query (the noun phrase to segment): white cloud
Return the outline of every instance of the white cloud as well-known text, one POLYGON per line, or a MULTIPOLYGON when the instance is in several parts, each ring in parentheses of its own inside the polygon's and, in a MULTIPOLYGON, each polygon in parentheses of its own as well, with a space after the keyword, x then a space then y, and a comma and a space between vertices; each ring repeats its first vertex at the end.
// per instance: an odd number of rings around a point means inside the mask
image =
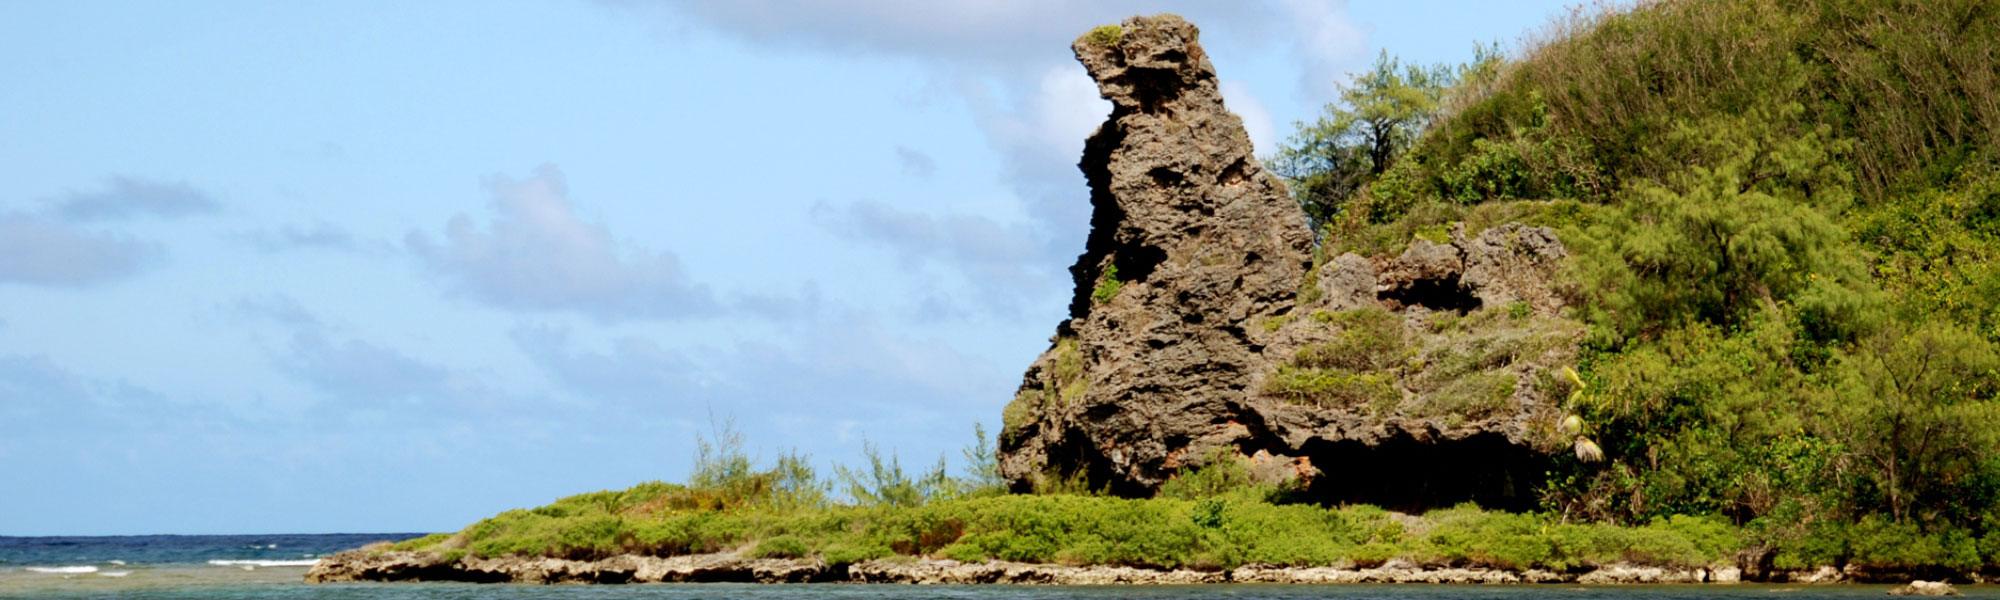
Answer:
POLYGON ((580 348, 566 329, 543 326, 522 326, 509 333, 516 344, 532 361, 565 387, 593 400, 682 409, 701 405, 778 408, 790 411, 812 411, 824 406, 863 407, 902 406, 913 409, 946 408, 973 403, 989 403, 1008 386, 1002 370, 938 340, 912 339, 893 333, 872 317, 849 314, 789 329, 783 343, 740 341, 724 348, 669 348, 637 336, 616 336, 605 351, 580 348))
POLYGON ((1110 103, 1100 97, 1095 84, 1079 64, 1051 63, 1037 75, 1031 87, 997 89, 971 81, 963 86, 989 139, 1002 158, 1003 182, 1014 191, 1033 221, 1031 234, 1043 251, 1028 258, 1044 262, 1066 262, 1079 252, 1088 229, 1090 210, 1088 187, 1077 165, 1086 138, 1098 128, 1110 112, 1110 103))
POLYGON ((1303 66, 1299 91, 1309 103, 1322 103, 1332 101, 1338 97, 1338 86, 1347 80, 1347 73, 1357 60, 1361 59, 1367 47, 1367 32, 1353 22, 1348 13, 1347 0, 1276 0, 1288 22, 1294 27, 1300 40, 1293 48, 1294 59, 1303 66))
MULTIPOLYGON (((1067 43, 1094 25, 1117 22, 1132 14, 1195 11, 1209 4, 1196 0, 970 0, 947 2, 931 0, 861 0, 800 2, 792 0, 683 0, 664 4, 688 17, 763 44, 922 57, 979 63, 985 68, 1017 66, 1024 56, 1067 56, 1067 43)), ((660 4, 635 0, 612 1, 607 4, 640 6, 660 4)))
POLYGON ((524 181, 497 177, 489 181, 494 217, 484 228, 463 214, 450 220, 439 243, 423 232, 411 232, 405 246, 455 293, 503 309, 522 311, 572 311, 604 320, 683 317, 712 312, 718 307, 708 287, 691 282, 672 253, 634 248, 614 238, 605 226, 580 219, 568 197, 565 181, 556 166, 543 166, 524 181))
POLYGON ((22 213, 0 214, 0 282, 66 287, 84 287, 130 276, 156 260, 162 253, 157 247, 116 235, 86 232, 68 224, 22 213))
POLYGON ((515 343, 534 362, 565 386, 595 401, 613 400, 628 403, 664 403, 685 398, 689 391, 700 386, 703 376, 699 367, 682 353, 666 350, 649 340, 627 336, 613 340, 611 352, 573 351, 567 330, 548 327, 519 327, 509 333, 515 343))
POLYGON ((288 295, 280 293, 262 297, 241 297, 227 309, 236 316, 267 320, 294 330, 318 330, 324 326, 320 319, 307 310, 294 298, 288 295))
POLYGON ((234 239, 240 240, 264 252, 276 252, 294 249, 356 250, 358 246, 353 236, 345 230, 325 221, 318 221, 308 226, 286 225, 274 230, 256 231, 235 235, 234 239))
POLYGON ((77 221, 118 219, 136 216, 149 216, 171 218, 219 212, 219 204, 205 193, 185 182, 154 181, 121 176, 111 178, 103 191, 73 194, 52 206, 52 212, 63 219, 77 221))
MULTIPOLYGON (((1204 27, 1223 30, 1251 45, 1295 31, 1302 40, 1292 48, 1293 62, 1302 65, 1303 95, 1317 105, 1365 47, 1365 34, 1351 23, 1345 0, 1279 0, 1221 4, 1191 0, 974 0, 956 3, 921 0, 854 0, 843 2, 797 2, 786 0, 605 0, 610 5, 654 8, 685 25, 716 32, 769 48, 905 58, 929 70, 965 100, 1000 161, 1000 184, 1013 192, 1028 219, 1016 233, 1033 244, 1036 251, 1013 256, 1011 270, 1043 278, 1043 286, 1066 286, 1068 277, 1058 271, 1079 253, 1089 226, 1090 208, 1085 180, 1076 166, 1085 139, 1101 124, 1110 108, 1068 50, 1071 41, 1094 26, 1118 22, 1133 14, 1182 13, 1204 27)), ((1228 92, 1258 148, 1268 154, 1279 141, 1270 111, 1238 84, 1228 92)), ((975 280, 995 266, 989 261, 954 261, 975 280)))
POLYGON ((893 149, 899 162, 905 174, 920 178, 927 178, 935 174, 937 167, 935 160, 925 153, 903 146, 897 146, 893 149))
MULTIPOLYGON (((1021 300, 1036 299, 1048 291, 1059 275, 1046 268, 1035 240, 1042 236, 1027 225, 1005 225, 985 217, 962 215, 932 215, 901 210, 880 203, 863 201, 842 206, 817 203, 809 214, 816 224, 846 239, 885 246, 895 252, 905 265, 942 264, 962 274, 988 306, 1004 313, 1014 311, 1021 300)), ((946 311, 928 310, 935 315, 946 311)))
POLYGON ((1229 109, 1242 119, 1245 129, 1253 143, 1257 157, 1269 157, 1283 140, 1278 138, 1273 119, 1267 106, 1251 92, 1247 85, 1239 81, 1225 81, 1219 86, 1229 109))
POLYGON ((453 381, 449 370, 410 357, 391 348, 357 340, 333 341, 316 332, 302 330, 293 337, 285 369, 318 388, 342 399, 373 403, 441 398, 453 381))

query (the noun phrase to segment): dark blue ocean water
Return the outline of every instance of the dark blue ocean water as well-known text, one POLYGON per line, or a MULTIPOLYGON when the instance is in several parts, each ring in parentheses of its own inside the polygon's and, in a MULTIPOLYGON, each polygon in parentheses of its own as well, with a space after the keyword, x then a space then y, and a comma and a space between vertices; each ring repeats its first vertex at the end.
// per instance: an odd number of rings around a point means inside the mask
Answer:
MULTIPOLYGON (((1226 585, 1179 587, 1093 587, 665 584, 622 586, 552 586, 451 584, 447 583, 305 585, 301 578, 315 557, 377 541, 410 538, 417 534, 343 534, 321 535, 75 537, 0 538, 0 598, 179 600, 319 599, 364 600, 410 599, 429 600, 615 600, 638 599, 693 600, 748 598, 783 600, 949 599, 954 600, 1184 600, 1207 599, 1262 600, 1350 599, 1357 600, 1527 600, 1549 598, 1568 600, 1614 599, 1625 600, 1771 599, 1800 600, 1882 598, 1889 586, 1472 586, 1388 585, 1332 586, 1226 585)), ((1967 597, 2000 598, 2000 586, 1960 586, 1967 597)))
POLYGON ((211 561, 244 561, 237 564, 309 561, 320 556, 378 541, 407 539, 424 535, 409 533, 380 534, 175 536, 171 535, 137 536, 0 537, 0 572, 16 571, 29 567, 96 567, 106 570, 127 570, 110 561, 122 561, 126 567, 183 564, 207 564, 211 561))

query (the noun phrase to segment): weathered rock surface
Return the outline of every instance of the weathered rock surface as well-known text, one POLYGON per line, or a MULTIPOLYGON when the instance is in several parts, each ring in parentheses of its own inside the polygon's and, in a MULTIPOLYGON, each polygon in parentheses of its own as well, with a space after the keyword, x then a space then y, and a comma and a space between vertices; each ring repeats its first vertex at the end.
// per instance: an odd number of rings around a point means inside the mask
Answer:
POLYGON ((1169 15, 1126 19, 1115 36, 1093 31, 1071 46, 1114 110, 1088 142, 1080 165, 1091 187, 1092 231, 1072 273, 1076 287, 1068 320, 1058 326, 1051 348, 1033 363, 1002 419, 1001 472, 1021 491, 1053 478, 1077 479, 1124 496, 1149 496, 1178 470, 1225 454, 1248 458, 1266 479, 1300 479, 1319 499, 1416 509, 1471 500, 1498 507, 1529 507, 1549 454, 1566 448, 1553 426, 1561 417, 1552 395, 1567 391, 1547 380, 1573 357, 1582 328, 1566 316, 1551 280, 1566 252, 1552 230, 1510 223, 1470 235, 1459 226, 1440 242, 1416 240, 1398 257, 1336 256, 1316 264, 1305 216, 1280 182, 1260 166, 1239 119, 1227 111, 1194 25, 1169 15))
POLYGON ((456 581, 463 582, 544 584, 589 583, 674 583, 697 582, 771 583, 832 582, 904 584, 1163 585, 1231 583, 1340 584, 1363 583, 1494 584, 1549 583, 1618 584, 1727 582, 1705 569, 1673 569, 1610 564, 1587 572, 1566 572, 1442 566, 1426 567, 1400 562, 1369 568, 1245 566, 1229 570, 1153 569, 1116 566, 1073 566, 1003 562, 965 563, 949 560, 866 561, 849 565, 832 565, 812 559, 754 559, 731 553, 668 557, 621 555, 590 562, 537 557, 451 558, 432 552, 354 550, 326 557, 306 574, 307 583, 456 581))
POLYGON ((1178 425, 1186 417, 1221 423, 1226 405, 1242 397, 1264 365, 1250 332, 1257 320, 1289 309, 1309 266, 1311 237, 1304 217, 1276 179, 1261 168, 1239 119, 1224 108, 1215 73, 1191 24, 1171 16, 1128 19, 1115 42, 1087 35, 1072 47, 1114 108, 1108 120, 1087 142, 1081 166, 1092 188, 1092 230, 1081 258, 1071 270, 1076 284, 1070 319, 1059 327, 1055 346, 1034 363, 1018 396, 1035 419, 1015 423, 1006 436, 1002 470, 1020 486, 1039 476, 1051 456, 1080 459, 1095 480, 1132 495, 1153 489, 1168 471, 1168 453, 1191 443, 1184 436, 1203 432, 1178 425))
POLYGON ((1889 591, 1887 595, 1902 596, 1912 595, 1919 596, 1956 596, 1961 595, 1953 586, 1945 582, 1920 581, 1913 581, 1906 585, 1889 591))

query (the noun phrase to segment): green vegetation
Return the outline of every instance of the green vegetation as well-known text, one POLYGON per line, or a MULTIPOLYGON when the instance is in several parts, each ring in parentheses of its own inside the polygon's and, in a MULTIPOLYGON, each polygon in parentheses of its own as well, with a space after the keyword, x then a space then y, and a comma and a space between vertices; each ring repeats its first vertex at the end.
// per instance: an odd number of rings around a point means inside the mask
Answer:
POLYGON ((1120 291, 1122 284, 1118 277, 1117 266, 1115 264, 1105 266, 1096 283, 1092 293, 1093 302, 1100 304, 1110 302, 1120 291))
MULTIPOLYGON (((1563 290, 1585 331, 1575 387, 1589 387, 1564 407, 1603 462, 1561 459, 1544 496, 1546 509, 1566 520, 1635 525, 1695 516, 1726 519, 1785 564, 1992 566, 2000 541, 2000 285, 2000 60, 2000 12, 1981 0, 1667 0, 1613 10, 1576 12, 1510 57, 1483 48, 1471 64, 1454 69, 1405 67, 1387 56, 1278 153, 1274 165, 1321 227, 1321 258, 1346 252, 1383 256, 1460 224, 1470 233, 1510 220, 1555 228, 1570 251, 1563 290)), ((1277 378, 1290 388, 1343 388, 1325 377, 1307 378, 1303 358, 1277 378)), ((1439 380, 1482 388, 1503 383, 1455 374, 1439 380)), ((1470 316, 1433 321, 1437 330, 1459 329, 1470 316)), ((1550 385, 1538 375, 1513 385, 1550 385)), ((1450 358, 1480 364, 1475 351, 1450 358)))
MULTIPOLYGON (((1515 407, 1515 393, 1525 373, 1532 375, 1570 358, 1565 349, 1580 334, 1573 321, 1535 316, 1525 303, 1480 309, 1464 315, 1450 312, 1433 313, 1427 331, 1407 330, 1402 316, 1378 306, 1335 312, 1317 310, 1310 314, 1308 327, 1326 327, 1325 341, 1305 345, 1269 375, 1263 392, 1285 399, 1319 406, 1360 410, 1377 416, 1442 417, 1451 426, 1509 412, 1515 407)), ((1547 448, 1569 442, 1549 439, 1547 448)))
MULTIPOLYGON (((982 486, 962 487, 989 475, 977 473, 948 485, 924 487, 916 502, 901 502, 864 478, 868 493, 843 502, 797 505, 765 482, 787 478, 783 467, 739 469, 751 461, 726 433, 703 454, 695 471, 724 477, 687 485, 646 483, 627 490, 576 495, 540 508, 505 512, 453 534, 437 534, 400 543, 394 548, 486 557, 520 555, 595 559, 622 553, 670 555, 737 550, 754 557, 815 557, 835 564, 896 557, 915 557, 1172 568, 1220 569, 1247 564, 1373 566, 1398 558, 1429 564, 1562 569, 1619 562, 1689 567, 1727 563, 1740 544, 1740 531, 1721 520, 1677 517, 1638 527, 1564 523, 1550 516, 1485 512, 1467 505, 1410 518, 1367 506, 1332 508, 1280 503, 1284 489, 1254 483, 1243 462, 1225 453, 1213 455, 1208 467, 1181 471, 1157 499, 1126 499, 1084 494, 1006 495, 982 486)), ((872 468, 894 472, 885 479, 907 481, 893 462, 871 454, 872 468)), ((825 484, 806 482, 801 487, 819 489, 825 484)), ((968 456, 991 456, 970 448, 968 456)))
MULTIPOLYGON (((1316 257, 1396 254, 1411 242, 1515 221, 1554 228, 1570 253, 1561 285, 1566 315, 1543 315, 1527 305, 1493 306, 1409 325, 1383 310, 1297 312, 1259 324, 1267 330, 1322 326, 1329 341, 1305 347, 1270 376, 1265 392, 1298 402, 1464 420, 1505 410, 1523 388, 1565 400, 1534 433, 1556 458, 1539 512, 1511 515, 1464 506, 1404 516, 1365 506, 1289 505, 1286 490, 1260 483, 1243 463, 1220 455, 1177 475, 1151 500, 1101 497, 1077 474, 1041 478, 1035 494, 1003 495, 983 431, 967 477, 948 477, 942 463, 913 477, 870 447, 867 469, 836 468, 839 493, 796 454, 759 468, 728 434, 704 443, 691 481, 572 496, 538 509, 508 511, 456 533, 408 540, 395 548, 489 555, 595 557, 622 552, 678 554, 735 550, 761 556, 816 556, 835 564, 895 556, 1219 569, 1240 564, 1370 566, 1401 558, 1424 564, 1567 569, 1612 562, 1689 566, 1733 563, 1739 550, 1771 551, 1775 566, 2000 568, 2000 60, 2000 14, 1988 0, 1664 0, 1599 12, 1578 11, 1511 56, 1484 47, 1463 67, 1412 67, 1386 55, 1272 160, 1322 235, 1316 257)), ((1051 388, 1025 389, 1003 411, 1003 438, 1088 391, 1077 340, 1063 338, 1047 363, 1051 388)), ((1107 265, 1091 296, 1110 303, 1122 285, 1107 265)), ((1123 29, 1094 29, 1090 41, 1116 46, 1123 29)), ((1311 304, 1319 292, 1309 280, 1300 297, 1311 304)))
POLYGON ((1342 86, 1340 102, 1326 106, 1326 114, 1311 124, 1299 124, 1299 131, 1275 153, 1270 168, 1291 183, 1291 189, 1314 225, 1329 223, 1342 214, 1347 198, 1382 176, 1413 144, 1439 113, 1458 78, 1492 68, 1498 57, 1482 50, 1480 59, 1465 67, 1405 65, 1384 51, 1369 71, 1356 75, 1352 82, 1342 86))
POLYGON ((1115 24, 1100 26, 1093 29, 1085 35, 1091 42, 1107 48, 1118 46, 1124 33, 1123 27, 1115 24))

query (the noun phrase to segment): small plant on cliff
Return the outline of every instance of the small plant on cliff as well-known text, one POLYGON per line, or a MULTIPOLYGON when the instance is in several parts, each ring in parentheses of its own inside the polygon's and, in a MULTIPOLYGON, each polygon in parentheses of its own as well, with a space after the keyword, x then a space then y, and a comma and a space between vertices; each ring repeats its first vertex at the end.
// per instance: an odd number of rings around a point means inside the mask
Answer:
POLYGON ((1099 277, 1092 292, 1092 298, 1094 302, 1100 304, 1110 302, 1119 293, 1123 283, 1119 280, 1116 264, 1105 267, 1099 277))
POLYGON ((1115 47, 1121 42, 1124 31, 1122 25, 1103 25, 1093 29, 1086 35, 1090 41, 1104 47, 1115 47))

